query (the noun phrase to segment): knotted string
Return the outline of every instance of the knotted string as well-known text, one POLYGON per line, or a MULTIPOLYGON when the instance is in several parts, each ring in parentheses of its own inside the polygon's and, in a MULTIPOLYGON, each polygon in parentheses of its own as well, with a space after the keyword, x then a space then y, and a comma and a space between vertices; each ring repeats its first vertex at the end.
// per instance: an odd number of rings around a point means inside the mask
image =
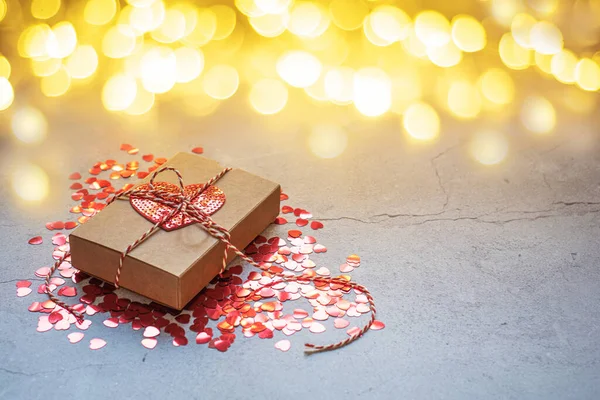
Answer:
MULTIPOLYGON (((114 286, 118 288, 124 260, 126 256, 149 237, 160 229, 161 225, 168 221, 178 213, 182 213, 182 218, 187 218, 199 224, 212 236, 221 241, 225 246, 220 276, 225 271, 227 264, 227 252, 231 251, 248 263, 262 270, 262 266, 232 244, 229 231, 217 223, 198 206, 194 204, 193 200, 209 187, 225 175, 232 168, 226 168, 205 183, 198 189, 188 195, 185 194, 183 179, 179 171, 172 167, 162 167, 153 173, 148 185, 151 189, 141 189, 137 187, 118 193, 109 200, 106 205, 110 204, 115 200, 126 200, 132 197, 149 200, 173 209, 144 233, 121 253, 118 266, 114 280, 114 286), (177 176, 180 189, 180 193, 174 193, 154 187, 154 180, 156 176, 165 171, 173 171, 177 176)), ((363 286, 351 281, 336 277, 312 277, 305 275, 288 276, 280 272, 272 272, 271 275, 278 277, 282 280, 274 280, 253 290, 247 297, 251 298, 262 289, 276 285, 282 281, 304 283, 312 282, 316 286, 333 285, 348 291, 353 288, 365 295, 370 306, 371 315, 370 319, 359 332, 337 343, 326 345, 317 345, 305 342, 305 353, 314 353, 338 349, 356 340, 369 330, 376 318, 376 309, 373 298, 368 290, 363 286)), ((46 277, 46 292, 50 300, 74 315, 79 323, 83 322, 84 314, 78 310, 79 307, 67 304, 54 295, 50 289, 50 280, 52 275, 70 255, 70 251, 66 253, 54 263, 46 277)))

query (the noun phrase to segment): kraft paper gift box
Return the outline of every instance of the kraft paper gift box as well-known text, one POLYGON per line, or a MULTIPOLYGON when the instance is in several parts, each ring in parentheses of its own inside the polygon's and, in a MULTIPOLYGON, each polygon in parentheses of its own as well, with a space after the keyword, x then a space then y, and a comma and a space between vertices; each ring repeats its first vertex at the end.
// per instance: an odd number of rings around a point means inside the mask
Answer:
MULTIPOLYGON (((135 248, 124 260, 119 282, 120 286, 145 296, 161 304, 180 310, 204 288, 221 270, 225 245, 206 231, 200 224, 195 223, 175 230, 168 231, 160 229, 135 248)), ((75 229, 70 236, 71 260, 74 267, 91 275, 112 283, 115 279, 121 253, 153 225, 133 208, 128 200, 116 200, 89 221, 75 229)), ((278 216, 280 204, 280 185, 240 169, 234 168, 213 184, 225 192, 225 204, 210 217, 230 232, 232 244, 242 250, 278 216)), ((224 169, 217 162, 200 156, 187 153, 179 153, 162 166, 175 167, 182 175, 185 185, 204 183, 224 169)), ((155 178, 155 182, 169 182, 179 186, 176 174, 171 171, 164 171, 155 178)), ((150 180, 151 174, 134 185, 146 183, 150 180)), ((228 254, 228 262, 235 257, 231 250, 228 254)))

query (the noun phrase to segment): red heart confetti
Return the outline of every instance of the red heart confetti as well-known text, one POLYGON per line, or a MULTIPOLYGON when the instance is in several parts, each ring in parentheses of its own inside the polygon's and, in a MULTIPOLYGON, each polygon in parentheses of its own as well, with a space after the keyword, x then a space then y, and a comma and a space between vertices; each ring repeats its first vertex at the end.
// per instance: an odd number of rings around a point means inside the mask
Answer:
POLYGON ((197 154, 203 154, 204 150, 202 147, 196 147, 192 149, 191 152, 197 154))
POLYGON ((316 221, 312 221, 310 225, 310 226, 313 230, 317 230, 320 229, 324 227, 322 222, 316 221))
MULTIPOLYGON (((194 332, 196 343, 223 352, 228 350, 239 332, 245 337, 257 336, 265 340, 272 339, 276 330, 289 337, 302 329, 318 334, 326 330, 326 323, 340 329, 348 328, 351 319, 370 312, 370 305, 366 296, 358 291, 353 302, 343 298, 353 290, 342 283, 313 285, 279 281, 278 275, 284 273, 297 273, 309 277, 332 275, 329 269, 316 263, 315 253, 327 252, 327 248, 318 242, 314 236, 303 236, 300 230, 294 229, 279 237, 258 236, 245 250, 246 254, 265 264, 264 271, 250 270, 245 280, 240 277, 244 269, 241 265, 232 266, 222 276, 218 277, 193 300, 183 313, 176 313, 155 304, 131 301, 113 287, 79 272, 67 262, 59 267, 60 276, 51 277, 49 289, 61 296, 77 296, 77 292, 83 290, 77 309, 87 316, 81 323, 55 303, 41 298, 28 304, 28 311, 42 313, 35 329, 40 332, 78 329, 85 332, 90 326, 95 314, 110 328, 130 324, 132 331, 139 331, 141 345, 148 349, 156 348, 161 330, 171 337, 173 346, 184 346, 188 344, 187 331, 194 332), (292 314, 284 313, 283 302, 301 298, 309 299, 313 308, 308 310, 295 309, 292 314), (205 326, 213 319, 219 333, 213 338, 213 329, 205 326), (71 279, 77 286, 65 286, 65 279, 71 279), (330 317, 336 320, 327 323, 330 317)), ((105 207, 107 199, 120 189, 127 190, 133 184, 127 184, 120 188, 116 185, 121 179, 128 179, 134 175, 143 178, 166 162, 166 158, 146 154, 138 159, 148 162, 149 167, 143 167, 137 159, 123 163, 112 160, 99 161, 88 170, 91 175, 83 181, 87 188, 77 181, 71 185, 72 199, 78 203, 68 208, 71 213, 78 214, 77 221, 56 221, 45 224, 48 230, 71 229, 93 217, 105 207)), ((59 231, 52 238, 53 256, 56 260, 69 251, 68 237, 59 231)), ((282 214, 295 214, 297 225, 306 226, 313 214, 300 207, 293 208, 285 205, 281 208, 282 214)), ((31 293, 31 282, 24 280, 16 283, 18 297, 31 293)), ((360 265, 360 257, 352 255, 347 257, 343 274, 360 265)), ((100 338, 90 339, 90 350, 104 348, 107 342, 100 338)), ((70 343, 77 343, 84 337, 82 332, 70 332, 67 337, 70 343)), ((278 341, 275 347, 281 351, 288 351, 292 343, 288 339, 278 341)), ((36 277, 45 278, 50 270, 47 266, 35 270, 36 277)), ((140 150, 124 143, 123 150, 133 155, 140 150)), ((384 324, 376 319, 371 325, 372 330, 384 329, 384 324)), ((324 227, 320 221, 310 221, 310 227, 315 230, 324 227)), ((355 327, 347 330, 347 335, 358 335, 360 328, 355 327)), ((43 283, 38 286, 38 292, 44 295, 47 286, 43 283)), ((285 224, 288 220, 279 216, 275 223, 285 224)), ((82 179, 81 174, 71 174, 70 179, 82 179)), ((346 275, 340 275, 341 282, 351 279, 346 275)), ((279 199, 286 200, 290 197, 282 192, 279 199)))
POLYGON ((32 245, 39 245, 43 243, 43 240, 41 236, 36 236, 29 239, 28 243, 32 245))
POLYGON ((77 180, 81 179, 81 174, 77 172, 76 172, 74 173, 73 173, 69 175, 69 179, 73 180, 77 180))

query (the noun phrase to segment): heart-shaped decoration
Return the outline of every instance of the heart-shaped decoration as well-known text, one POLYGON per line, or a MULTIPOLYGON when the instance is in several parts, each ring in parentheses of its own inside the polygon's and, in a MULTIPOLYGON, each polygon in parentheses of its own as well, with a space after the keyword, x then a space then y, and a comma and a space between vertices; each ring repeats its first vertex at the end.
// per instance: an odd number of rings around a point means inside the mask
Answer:
MULTIPOLYGON (((165 218, 169 213, 173 211, 172 207, 158 203, 152 200, 144 199, 131 195, 130 200, 131 205, 138 213, 151 222, 156 224, 165 218)), ((200 208, 206 215, 212 215, 224 205, 225 201, 225 195, 223 191, 217 187, 212 185, 207 187, 204 191, 192 199, 192 204, 200 208)), ((172 231, 189 225, 194 222, 189 217, 185 216, 180 212, 176 212, 169 220, 162 223, 160 227, 167 231, 172 231)), ((143 190, 158 190, 160 198, 160 192, 165 192, 177 194, 181 193, 180 187, 174 184, 165 182, 155 182, 152 187, 148 184, 139 185, 138 189, 143 190)), ((203 184, 192 184, 184 186, 184 196, 190 196, 202 188, 203 184)))
POLYGON ((77 343, 83 339, 84 335, 84 333, 78 332, 73 332, 68 335, 67 336, 68 339, 70 343, 74 344, 77 343))
POLYGON ((291 342, 288 340, 284 340, 281 340, 276 343, 275 344, 275 348, 283 352, 287 352, 290 348, 291 346, 291 342))

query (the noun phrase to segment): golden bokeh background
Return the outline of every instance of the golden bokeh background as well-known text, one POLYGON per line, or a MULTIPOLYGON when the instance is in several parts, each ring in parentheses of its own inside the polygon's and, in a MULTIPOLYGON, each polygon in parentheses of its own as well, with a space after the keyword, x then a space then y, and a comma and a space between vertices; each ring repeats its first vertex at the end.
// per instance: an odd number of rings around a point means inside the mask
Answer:
MULTIPOLYGON (((516 120, 529 135, 546 135, 554 131, 561 113, 589 116, 597 110, 597 97, 600 86, 600 0, 528 0, 386 1, 348 0, 299 1, 289 0, 187 1, 142 0, 28 1, 0 0, 0 123, 17 140, 25 144, 43 144, 50 125, 40 106, 42 102, 83 93, 98 99, 105 110, 125 119, 145 118, 162 104, 172 103, 187 116, 200 119, 213 113, 232 97, 244 97, 247 108, 261 118, 274 118, 285 113, 286 118, 305 120, 309 109, 331 107, 353 109, 353 118, 376 120, 385 115, 397 115, 398 129, 410 143, 432 142, 444 134, 444 121, 448 118, 464 121, 481 120, 481 127, 469 133, 469 153, 474 161, 486 166, 500 165, 510 151, 510 136, 499 127, 503 121, 516 120)), ((310 128, 305 147, 319 158, 334 158, 343 153, 350 138, 342 125, 315 122, 310 128)), ((13 182, 28 180, 35 183, 17 191, 23 200, 33 201, 44 196, 34 193, 48 186, 43 170, 33 164, 20 169, 13 182)))

